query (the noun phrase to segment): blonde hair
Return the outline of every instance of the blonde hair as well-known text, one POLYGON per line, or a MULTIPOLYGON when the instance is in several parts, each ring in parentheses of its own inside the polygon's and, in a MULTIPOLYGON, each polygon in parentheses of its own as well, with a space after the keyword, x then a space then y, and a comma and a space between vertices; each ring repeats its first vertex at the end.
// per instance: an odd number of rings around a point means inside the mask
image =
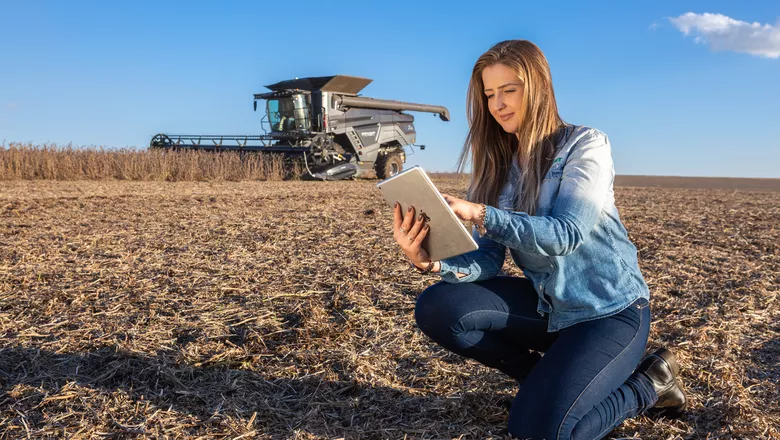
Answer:
POLYGON ((555 135, 565 123, 559 115, 552 84, 549 66, 545 56, 535 44, 525 40, 507 40, 495 45, 479 57, 473 69, 467 93, 467 114, 469 122, 469 131, 457 165, 458 172, 462 172, 470 155, 472 166, 472 174, 467 197, 472 202, 495 205, 503 184, 507 178, 514 153, 516 153, 522 176, 519 182, 514 182, 516 190, 514 208, 532 215, 535 213, 541 180, 550 167, 555 149, 555 135), (523 118, 519 134, 505 132, 490 113, 481 74, 485 68, 500 63, 515 71, 523 85, 523 118))

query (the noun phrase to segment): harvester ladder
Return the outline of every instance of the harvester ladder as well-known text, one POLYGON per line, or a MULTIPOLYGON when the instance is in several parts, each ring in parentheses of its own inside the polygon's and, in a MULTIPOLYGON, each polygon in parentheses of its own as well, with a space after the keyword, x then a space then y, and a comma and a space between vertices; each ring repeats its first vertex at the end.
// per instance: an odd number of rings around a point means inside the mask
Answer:
POLYGON ((354 147, 359 150, 363 148, 363 144, 359 136, 354 129, 351 128, 347 130, 347 134, 354 147))

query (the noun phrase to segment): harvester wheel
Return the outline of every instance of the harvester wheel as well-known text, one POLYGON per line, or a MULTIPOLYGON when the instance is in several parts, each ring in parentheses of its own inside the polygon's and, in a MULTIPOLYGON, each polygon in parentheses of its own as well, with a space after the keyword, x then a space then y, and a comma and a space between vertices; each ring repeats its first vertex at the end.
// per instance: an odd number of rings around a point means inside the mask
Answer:
POLYGON ((380 156, 377 160, 375 166, 377 178, 384 179, 394 176, 402 171, 403 167, 403 160, 400 151, 394 151, 380 156))

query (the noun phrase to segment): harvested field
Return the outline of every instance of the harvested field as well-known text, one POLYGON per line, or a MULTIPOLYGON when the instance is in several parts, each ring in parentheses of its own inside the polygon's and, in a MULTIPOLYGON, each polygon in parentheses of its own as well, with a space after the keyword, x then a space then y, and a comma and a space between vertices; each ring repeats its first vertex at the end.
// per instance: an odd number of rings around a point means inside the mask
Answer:
POLYGON ((618 186, 641 187, 647 187, 699 189, 745 190, 760 191, 780 191, 780 179, 776 178, 735 178, 713 177, 696 177, 662 176, 622 175, 617 175, 614 182, 618 186))
MULTIPOLYGON (((438 279, 411 272, 389 233, 391 214, 371 181, 317 182, 226 182, 14 181, 0 183, 0 438, 337 438, 501 438, 515 387, 508 377, 437 348, 416 328, 412 314, 417 293, 438 279)), ((780 439, 780 310, 777 291, 780 284, 780 192, 617 188, 618 207, 640 254, 640 263, 653 295, 652 347, 663 345, 676 351, 692 405, 686 416, 678 420, 639 418, 626 422, 608 438, 780 439)), ((463 196, 465 181, 440 177, 435 180, 443 191, 463 196)), ((520 274, 507 260, 506 273, 520 274)))

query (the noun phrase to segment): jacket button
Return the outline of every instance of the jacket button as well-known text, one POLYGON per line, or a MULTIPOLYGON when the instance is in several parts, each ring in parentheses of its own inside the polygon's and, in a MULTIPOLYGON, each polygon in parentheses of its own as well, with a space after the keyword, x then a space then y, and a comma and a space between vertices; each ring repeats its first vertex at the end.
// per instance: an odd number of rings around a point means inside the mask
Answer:
POLYGON ((541 283, 539 286, 539 287, 540 292, 543 288, 543 286, 541 283))

